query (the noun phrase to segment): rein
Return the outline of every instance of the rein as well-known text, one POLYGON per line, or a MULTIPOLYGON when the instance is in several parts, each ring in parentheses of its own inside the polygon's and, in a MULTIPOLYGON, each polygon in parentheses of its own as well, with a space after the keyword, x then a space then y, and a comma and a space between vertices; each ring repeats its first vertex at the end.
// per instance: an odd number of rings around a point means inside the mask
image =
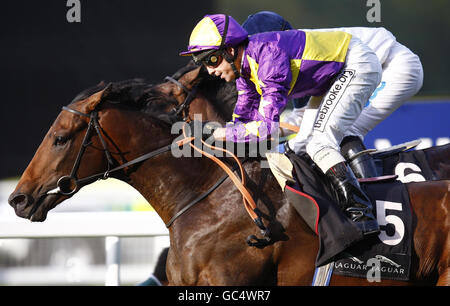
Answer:
MULTIPOLYGON (((203 199, 211 193, 228 177, 230 178, 242 195, 245 209, 254 222, 259 228, 264 238, 260 239, 253 235, 249 236, 246 241, 249 246, 263 247, 271 243, 270 232, 264 225, 261 217, 262 215, 261 211, 257 208, 255 201, 246 187, 244 171, 241 161, 231 152, 219 147, 211 146, 201 139, 200 138, 202 144, 213 150, 219 150, 232 156, 236 163, 235 167, 231 169, 215 156, 192 144, 192 140, 189 144, 192 148, 213 161, 225 171, 226 175, 219 180, 219 181, 203 194, 186 206, 172 218, 166 225, 167 229, 171 226, 175 220, 191 207, 203 199), (238 167, 242 176, 239 178, 233 173, 238 167)), ((172 77, 166 76, 164 80, 171 82, 181 88, 187 95, 183 103, 178 106, 175 110, 175 114, 179 115, 182 111, 186 111, 185 116, 182 120, 186 122, 189 117, 189 105, 195 97, 197 89, 197 85, 190 90, 180 82, 172 77)), ((294 129, 298 133, 298 127, 289 125, 283 127, 290 129, 294 129)), ((187 137, 184 127, 183 128, 183 135, 187 137)))
MULTIPOLYGON (((215 184, 202 194, 188 204, 171 218, 165 225, 168 229, 172 224, 177 219, 184 213, 193 206, 199 202, 204 199, 216 189, 229 177, 226 173, 225 175, 220 178, 215 184)), ((236 167, 233 167, 232 171, 236 171, 238 166, 234 166, 236 167)), ((242 162, 245 163, 246 159, 242 162)))
POLYGON ((251 246, 262 248, 274 242, 272 240, 270 229, 266 228, 262 220, 262 213, 258 208, 255 201, 246 186, 245 171, 242 164, 247 160, 241 162, 237 156, 231 152, 220 147, 212 146, 200 138, 202 145, 205 146, 211 150, 216 150, 227 154, 233 158, 236 164, 236 167, 230 169, 224 162, 210 153, 197 146, 193 143, 193 137, 189 137, 186 133, 185 129, 186 123, 183 127, 183 132, 184 140, 190 140, 186 142, 195 150, 214 162, 226 172, 226 175, 219 180, 219 181, 203 194, 185 207, 170 220, 166 225, 166 227, 170 227, 177 218, 195 204, 202 200, 217 188, 226 178, 230 178, 243 197, 244 207, 253 221, 259 228, 263 238, 258 238, 254 235, 247 236, 246 243, 251 246), (240 170, 240 177, 239 177, 233 173, 238 169, 240 170))
MULTIPOLYGON (((89 118, 89 123, 81 146, 70 174, 62 177, 58 179, 56 188, 47 192, 47 195, 52 194, 60 194, 68 196, 73 194, 82 186, 100 179, 107 179, 111 173, 116 172, 130 166, 134 165, 171 150, 172 146, 183 146, 188 143, 192 148, 213 161, 227 173, 205 192, 189 203, 172 217, 166 225, 168 229, 174 222, 178 218, 190 208, 204 199, 215 190, 229 177, 242 195, 244 207, 251 218, 261 231, 263 238, 258 238, 254 235, 250 235, 246 241, 249 246, 253 246, 261 248, 273 243, 270 231, 264 224, 262 220, 262 212, 258 209, 255 201, 246 186, 245 171, 242 164, 247 160, 241 162, 237 156, 228 150, 210 145, 200 138, 202 145, 212 150, 217 150, 227 154, 233 158, 236 164, 233 168, 228 167, 223 161, 193 144, 194 137, 186 135, 185 127, 189 119, 189 106, 194 99, 197 91, 197 85, 191 91, 178 81, 171 77, 166 77, 165 80, 173 83, 180 87, 187 94, 185 100, 173 110, 175 117, 179 117, 184 111, 183 121, 186 123, 183 127, 183 134, 184 138, 178 141, 174 144, 169 144, 143 155, 123 164, 113 168, 114 161, 101 132, 101 128, 98 121, 98 111, 95 110, 90 113, 83 113, 63 105, 62 109, 77 115, 89 118), (89 147, 92 130, 94 130, 99 138, 106 156, 108 163, 107 170, 84 178, 78 179, 77 174, 80 163, 87 146, 89 147), (240 177, 233 173, 239 169, 240 177)), ((298 133, 298 127, 286 126, 288 128, 295 129, 298 133)), ((258 186, 258 194, 261 190, 263 186, 258 186)))
POLYGON ((174 144, 169 144, 134 159, 116 167, 111 168, 114 163, 113 159, 105 141, 101 133, 101 129, 98 120, 98 112, 94 111, 88 114, 80 112, 71 108, 65 106, 61 109, 77 115, 89 118, 89 122, 88 127, 70 175, 66 175, 58 179, 56 188, 47 192, 47 195, 54 194, 60 194, 68 196, 74 194, 82 186, 100 179, 107 179, 111 173, 116 172, 130 166, 144 161, 163 153, 170 151, 173 146, 181 146, 188 144, 195 150, 199 152, 206 157, 212 160, 227 173, 205 192, 188 204, 181 210, 172 217, 166 225, 169 228, 173 223, 179 217, 190 208, 199 202, 204 199, 216 189, 229 177, 241 193, 243 197, 244 206, 247 212, 258 227, 265 238, 260 239, 253 235, 247 237, 247 242, 250 246, 263 247, 271 243, 270 235, 268 230, 264 225, 261 217, 262 213, 257 207, 255 201, 245 185, 245 172, 241 162, 238 157, 231 152, 224 149, 210 145, 201 139, 202 144, 212 150, 219 150, 227 154, 233 158, 236 163, 235 167, 231 169, 222 161, 213 155, 194 145, 193 141, 194 137, 187 136, 185 129, 187 122, 183 127, 183 134, 184 138, 178 141, 174 144), (108 163, 108 167, 106 171, 89 176, 84 178, 78 179, 77 174, 82 157, 86 149, 91 144, 90 140, 92 133, 93 129, 98 136, 103 147, 108 163), (240 177, 236 176, 233 172, 240 169, 240 177))

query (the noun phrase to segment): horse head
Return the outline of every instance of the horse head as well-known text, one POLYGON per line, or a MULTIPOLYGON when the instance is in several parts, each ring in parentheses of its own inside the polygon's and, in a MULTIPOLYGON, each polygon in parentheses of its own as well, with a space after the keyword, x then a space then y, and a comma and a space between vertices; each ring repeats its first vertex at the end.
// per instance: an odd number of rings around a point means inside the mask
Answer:
MULTIPOLYGON (((144 88, 144 84, 140 81, 136 81, 129 84, 110 84, 106 86, 102 83, 95 87, 95 91, 78 95, 71 104, 64 107, 48 131, 30 163, 24 172, 15 189, 8 199, 9 204, 13 207, 17 216, 29 219, 33 221, 44 221, 49 211, 78 191, 82 187, 94 181, 99 177, 84 181, 77 179, 88 178, 99 173, 108 174, 108 170, 117 165, 123 163, 148 149, 152 149, 152 141, 131 152, 127 150, 131 142, 144 143, 144 137, 151 140, 153 136, 157 139, 154 145, 158 146, 162 142, 170 143, 171 139, 167 129, 163 129, 161 124, 155 124, 155 120, 148 120, 148 114, 137 112, 134 106, 117 104, 113 101, 128 99, 136 93, 130 93, 138 87, 144 88), (147 131, 147 133, 139 133, 132 126, 137 126, 147 131), (130 121, 136 123, 131 126, 130 121)), ((119 178, 124 175, 124 170, 113 174, 119 178)), ((133 96, 133 102, 139 100, 142 95, 133 96)))

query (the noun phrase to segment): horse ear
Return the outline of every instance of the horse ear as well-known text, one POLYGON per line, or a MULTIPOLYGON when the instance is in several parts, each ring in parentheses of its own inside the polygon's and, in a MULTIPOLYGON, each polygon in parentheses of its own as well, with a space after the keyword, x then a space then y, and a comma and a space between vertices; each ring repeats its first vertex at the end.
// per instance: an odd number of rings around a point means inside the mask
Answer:
POLYGON ((106 84, 107 83, 103 80, 98 83, 100 84, 97 84, 97 87, 104 87, 106 84))
POLYGON ((112 89, 112 83, 109 83, 105 88, 93 94, 89 97, 87 98, 83 104, 83 112, 88 113, 92 112, 102 100, 108 96, 112 89))
POLYGON ((197 68, 192 70, 184 74, 179 80, 182 84, 188 87, 192 87, 198 80, 199 72, 200 74, 201 67, 199 67, 197 68))

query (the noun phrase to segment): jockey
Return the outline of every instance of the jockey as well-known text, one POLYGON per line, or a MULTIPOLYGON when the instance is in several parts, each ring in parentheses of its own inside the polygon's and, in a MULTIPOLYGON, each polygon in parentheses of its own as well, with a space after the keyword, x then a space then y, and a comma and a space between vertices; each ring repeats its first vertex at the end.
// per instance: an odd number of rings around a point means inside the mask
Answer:
POLYGON ((371 202, 360 186, 353 172, 346 164, 339 147, 346 130, 351 127, 369 98, 380 82, 381 76, 381 66, 374 52, 358 39, 343 31, 318 32, 297 30, 261 33, 250 36, 232 17, 222 14, 206 15, 196 26, 191 33, 188 50, 179 55, 192 55, 195 62, 204 64, 209 74, 217 76, 229 82, 235 80, 238 97, 232 120, 225 128, 217 128, 214 133, 214 139, 238 142, 261 141, 278 129, 280 115, 286 105, 289 98, 299 98, 307 96, 323 96, 314 128, 304 141, 306 152, 333 184, 339 195, 341 205, 348 217, 353 220, 365 235, 375 234, 379 232, 379 226, 373 214, 371 202))
MULTIPOLYGON (((356 156, 357 153, 366 150, 363 140, 367 133, 373 129, 406 101, 421 89, 423 81, 423 69, 419 57, 406 47, 398 42, 392 33, 383 28, 351 27, 349 28, 340 28, 318 29, 307 31, 344 31, 357 37, 370 48, 374 51, 382 66, 382 77, 381 82, 352 126, 345 132, 345 136, 341 144, 341 153, 348 160, 351 167, 357 177, 376 177, 376 170, 374 162, 370 154, 356 156)), ((248 17, 242 26, 251 34, 269 31, 277 31, 292 28, 288 22, 275 12, 262 11, 248 17)), ((283 120, 289 123, 300 127, 305 111, 305 106, 294 100, 294 110, 283 120)), ((289 146, 297 153, 302 150, 302 142, 297 140, 304 138, 310 128, 305 125, 301 127, 298 137, 289 141, 289 146)), ((316 115, 316 111, 308 114, 316 115)))
MULTIPOLYGON (((289 30, 293 29, 289 22, 284 19, 279 15, 273 12, 269 11, 262 11, 255 14, 248 16, 247 20, 241 26, 247 31, 249 35, 266 32, 275 31, 282 31, 289 30)), ((306 96, 307 97, 292 99, 292 102, 294 107, 291 113, 283 118, 279 118, 283 121, 296 126, 300 126, 301 120, 304 114, 305 107, 310 97, 306 96)), ((284 134, 291 133, 293 131, 286 130, 281 128, 284 134)))

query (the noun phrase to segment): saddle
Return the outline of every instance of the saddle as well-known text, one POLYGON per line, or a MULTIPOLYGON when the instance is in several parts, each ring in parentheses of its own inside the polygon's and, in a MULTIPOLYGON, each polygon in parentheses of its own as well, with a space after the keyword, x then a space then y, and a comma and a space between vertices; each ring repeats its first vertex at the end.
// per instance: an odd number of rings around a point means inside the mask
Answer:
POLYGON ((372 201, 381 231, 380 235, 363 239, 363 235, 357 226, 340 210, 334 190, 325 176, 309 157, 306 153, 297 155, 293 153, 288 153, 287 157, 292 164, 292 179, 286 179, 284 190, 289 203, 293 206, 308 225, 319 237, 319 249, 316 259, 315 267, 325 267, 326 274, 333 272, 338 274, 361 277, 366 277, 371 270, 370 262, 375 262, 381 279, 408 280, 411 254, 411 237, 412 219, 409 201, 409 196, 405 186, 400 182, 396 180, 397 176, 390 175, 369 180, 361 180, 361 186, 372 201))

